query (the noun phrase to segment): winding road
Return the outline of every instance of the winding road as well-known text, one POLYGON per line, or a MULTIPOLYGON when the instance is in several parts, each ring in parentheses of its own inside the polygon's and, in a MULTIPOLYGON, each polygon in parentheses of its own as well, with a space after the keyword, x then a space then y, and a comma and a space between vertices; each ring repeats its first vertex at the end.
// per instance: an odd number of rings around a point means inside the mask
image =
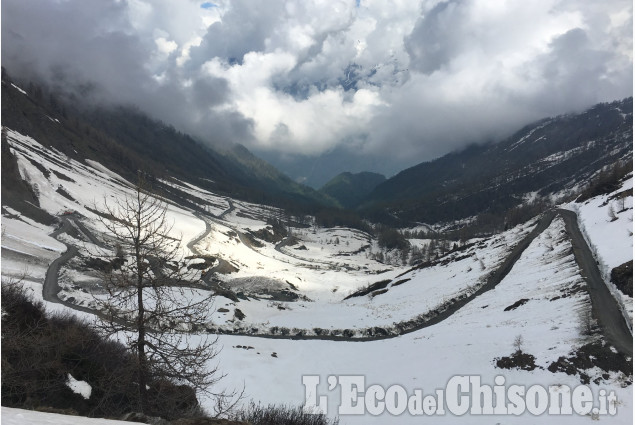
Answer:
MULTIPOLYGON (((102 315, 97 310, 82 306, 60 299, 58 295, 61 289, 58 284, 59 278, 59 269, 72 258, 78 254, 78 249, 72 245, 62 241, 67 249, 63 254, 52 262, 47 270, 43 284, 42 293, 43 299, 49 302, 61 304, 72 309, 100 316, 102 315)), ((60 227, 50 234, 51 237, 56 238, 63 233, 69 233, 72 228, 71 219, 77 225, 78 221, 72 216, 62 218, 60 227)), ((103 247, 104 245, 94 237, 91 232, 86 229, 83 225, 79 226, 81 230, 86 235, 91 242, 103 247)))
MULTIPOLYGON (((489 275, 486 282, 475 292, 461 299, 456 300, 442 311, 430 318, 419 322, 413 320, 406 322, 399 333, 376 335, 354 338, 341 335, 282 335, 230 333, 236 335, 275 339, 314 340, 351 341, 360 342, 387 339, 410 333, 439 323, 451 316, 480 295, 496 287, 511 270, 522 254, 538 235, 545 231, 557 215, 561 216, 565 223, 566 231, 572 243, 575 259, 579 266, 587 285, 592 304, 593 314, 598 321, 599 327, 609 343, 622 353, 632 357, 632 336, 617 303, 603 281, 595 259, 580 230, 575 212, 567 210, 560 209, 549 211, 542 216, 534 229, 513 248, 497 269, 489 275)), ((47 271, 43 287, 43 296, 45 300, 62 304, 77 310, 99 315, 98 311, 60 300, 58 296, 59 289, 58 278, 60 267, 79 253, 77 248, 64 242, 68 250, 51 263, 47 271)), ((50 235, 56 238, 62 233, 67 232, 72 228, 71 219, 91 242, 103 246, 86 227, 73 217, 63 217, 61 226, 50 235)), ((195 255, 201 255, 194 246, 211 232, 211 223, 202 216, 196 215, 205 222, 206 230, 186 245, 195 255)), ((211 277, 214 271, 209 271, 204 277, 206 284, 211 285, 211 277)), ((218 217, 223 217, 234 208, 233 203, 229 202, 229 209, 218 217)))
MULTIPOLYGON (((76 255, 79 253, 76 247, 65 242, 61 242, 66 246, 67 250, 59 257, 52 262, 47 270, 43 287, 43 299, 50 302, 61 303, 62 301, 57 297, 60 290, 58 283, 58 278, 60 267, 76 255)), ((68 219, 64 218, 62 221, 62 226, 49 235, 55 238, 62 233, 66 233, 71 229, 72 225, 68 219)))
POLYGON ((218 217, 218 219, 223 220, 225 220, 225 217, 229 214, 235 210, 235 206, 231 198, 225 198, 228 203, 228 209, 222 212, 218 217))
MULTIPOLYGON (((235 227, 230 225, 225 219, 225 217, 236 209, 235 205, 230 198, 226 198, 229 208, 216 217, 207 217, 213 221, 223 221, 222 225, 228 227, 236 233, 241 243, 253 251, 258 252, 253 246, 252 242, 240 231, 235 227)), ((282 248, 285 244, 286 238, 285 238, 274 246, 275 251, 276 251, 287 257, 289 257, 312 264, 321 264, 330 267, 337 267, 339 263, 336 263, 306 259, 288 252, 284 252, 282 248)), ((189 243, 187 245, 189 249, 197 255, 201 255, 195 250, 194 245, 207 236, 211 230, 210 223, 201 215, 197 213, 196 216, 206 222, 206 232, 199 236, 189 243)), ((291 264, 292 262, 281 259, 278 260, 291 264)), ((226 261, 220 259, 218 261, 226 261)))

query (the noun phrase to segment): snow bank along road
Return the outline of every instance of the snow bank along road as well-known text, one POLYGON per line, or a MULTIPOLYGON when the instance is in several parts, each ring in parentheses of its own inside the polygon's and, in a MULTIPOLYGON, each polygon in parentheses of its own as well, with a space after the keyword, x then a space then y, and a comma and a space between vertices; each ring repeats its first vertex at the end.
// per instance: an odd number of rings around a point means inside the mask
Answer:
MULTIPOLYGON (((585 279, 592 302, 593 314, 608 342, 621 352, 632 357, 632 336, 619 309, 617 302, 609 291, 601 276, 597 263, 578 226, 577 215, 572 211, 559 209, 546 212, 536 226, 527 236, 514 247, 502 263, 488 278, 485 284, 473 294, 457 301, 448 308, 431 319, 404 330, 399 335, 377 335, 359 338, 350 338, 342 336, 282 335, 247 335, 245 336, 281 339, 311 339, 345 341, 367 341, 391 338, 418 330, 441 322, 451 316, 473 299, 497 286, 511 270, 522 254, 535 238, 548 228, 557 214, 564 219, 567 233, 572 243, 575 258, 585 279)), ((67 251, 51 263, 47 271, 43 287, 43 299, 52 302, 61 303, 71 308, 94 314, 99 314, 94 310, 60 300, 57 295, 60 289, 58 285, 58 277, 60 266, 79 253, 77 248, 66 243, 67 251)), ((102 244, 74 217, 64 217, 60 228, 51 234, 54 238, 71 229, 70 220, 73 220, 93 243, 102 244)), ((186 245, 195 253, 194 245, 210 233, 211 227, 205 219, 206 231, 186 245)))

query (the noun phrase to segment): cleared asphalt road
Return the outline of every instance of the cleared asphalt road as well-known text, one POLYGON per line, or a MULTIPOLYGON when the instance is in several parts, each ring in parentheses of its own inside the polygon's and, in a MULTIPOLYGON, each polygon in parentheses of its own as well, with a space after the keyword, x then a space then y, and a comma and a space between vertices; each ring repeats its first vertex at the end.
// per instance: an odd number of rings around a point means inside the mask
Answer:
MULTIPOLYGON (((42 294, 45 301, 62 304, 68 307, 76 310, 99 315, 96 310, 86 307, 80 306, 70 302, 61 300, 58 296, 60 289, 58 281, 60 267, 78 254, 78 249, 74 246, 63 242, 67 249, 63 254, 52 262, 47 270, 43 285, 42 294)), ((62 218, 62 226, 49 235, 55 238, 62 233, 66 233, 71 230, 72 226, 68 218, 62 218)), ((89 235, 89 239, 94 240, 89 235)))
MULTIPOLYGON (((74 246, 64 243, 67 249, 63 254, 52 262, 47 270, 43 286, 43 299, 50 302, 60 303, 61 302, 57 295, 60 290, 58 283, 58 276, 60 267, 67 262, 79 252, 74 246)), ((62 225, 49 236, 56 238, 59 234, 68 232, 72 227, 68 219, 62 219, 62 225)))
POLYGON ((629 356, 633 354, 633 339, 630 331, 621 312, 617 302, 609 290, 602 278, 597 262, 585 240, 579 227, 576 213, 568 210, 559 209, 558 213, 565 220, 566 229, 571 241, 575 258, 587 283, 592 305, 593 317, 597 319, 599 325, 608 342, 620 352, 629 356))

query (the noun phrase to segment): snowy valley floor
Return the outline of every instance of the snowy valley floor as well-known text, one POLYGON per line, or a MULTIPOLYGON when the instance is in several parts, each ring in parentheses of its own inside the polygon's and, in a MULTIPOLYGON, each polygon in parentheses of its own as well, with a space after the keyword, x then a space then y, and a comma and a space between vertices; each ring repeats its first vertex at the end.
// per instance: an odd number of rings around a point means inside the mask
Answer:
MULTIPOLYGON (((562 237, 563 223, 558 219, 523 255, 511 272, 497 288, 482 295, 445 321, 432 327, 390 340, 371 342, 284 341, 224 336, 220 338, 224 346, 220 361, 223 365, 231 365, 227 370, 241 370, 246 372, 229 376, 227 381, 239 386, 244 380, 249 396, 264 403, 274 403, 284 399, 296 403, 304 402, 303 375, 319 375, 324 383, 329 375, 364 375, 367 384, 380 384, 385 388, 398 383, 411 391, 417 388, 423 389, 425 394, 444 388, 449 379, 456 375, 479 375, 483 382, 493 385, 496 375, 504 375, 507 385, 567 385, 572 388, 580 384, 578 378, 559 373, 552 373, 545 369, 560 356, 566 356, 572 348, 582 344, 580 313, 589 308, 589 299, 584 291, 574 291, 583 284, 569 250, 570 246, 562 237), (523 335, 525 352, 533 354, 540 369, 530 371, 496 369, 494 358, 510 355, 514 350, 512 344, 517 335, 523 335), (526 303, 510 311, 504 309, 523 298, 528 299, 526 303), (254 346, 247 351, 237 346, 254 346)), ((600 418, 607 423, 632 423, 632 386, 621 388, 619 376, 613 376, 606 382, 591 385, 596 393, 600 388, 615 389, 620 401, 618 416, 600 418)), ((342 424, 387 423, 421 423, 422 417, 411 417, 406 413, 397 419, 386 415, 378 417, 342 417, 342 424)), ((578 424, 587 419, 576 416, 554 416, 542 415, 540 423, 578 424)), ((536 423, 536 418, 528 413, 520 417, 494 419, 501 423, 536 423)), ((470 416, 468 422, 490 424, 494 418, 486 416, 470 416)), ((448 415, 432 419, 436 423, 457 423, 459 418, 448 415)), ((330 399, 331 414, 335 414, 334 406, 340 403, 336 391, 330 399)), ((329 394, 324 384, 320 394, 329 394)))

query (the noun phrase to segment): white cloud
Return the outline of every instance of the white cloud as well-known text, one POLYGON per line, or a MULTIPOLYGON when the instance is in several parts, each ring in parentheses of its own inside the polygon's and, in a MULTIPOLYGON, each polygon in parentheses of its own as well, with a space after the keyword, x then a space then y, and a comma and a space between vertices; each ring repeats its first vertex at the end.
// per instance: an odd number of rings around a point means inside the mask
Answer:
MULTIPOLYGON (((278 149, 293 153, 320 153, 336 145, 342 138, 353 137, 357 133, 362 133, 372 114, 372 108, 380 103, 378 92, 365 89, 358 90, 351 96, 347 96, 341 87, 319 91, 315 89, 304 99, 296 99, 290 94, 275 90, 272 81, 276 76, 291 71, 297 64, 293 55, 279 50, 271 53, 260 53, 252 52, 245 55, 242 64, 229 65, 216 59, 205 64, 204 68, 210 76, 225 78, 229 83, 232 95, 231 108, 254 122, 254 130, 258 146, 278 149)), ((226 104, 220 108, 228 108, 226 104)))
POLYGON ((154 40, 157 46, 158 50, 166 56, 176 50, 178 46, 177 43, 171 40, 167 40, 166 38, 160 37, 154 40))

